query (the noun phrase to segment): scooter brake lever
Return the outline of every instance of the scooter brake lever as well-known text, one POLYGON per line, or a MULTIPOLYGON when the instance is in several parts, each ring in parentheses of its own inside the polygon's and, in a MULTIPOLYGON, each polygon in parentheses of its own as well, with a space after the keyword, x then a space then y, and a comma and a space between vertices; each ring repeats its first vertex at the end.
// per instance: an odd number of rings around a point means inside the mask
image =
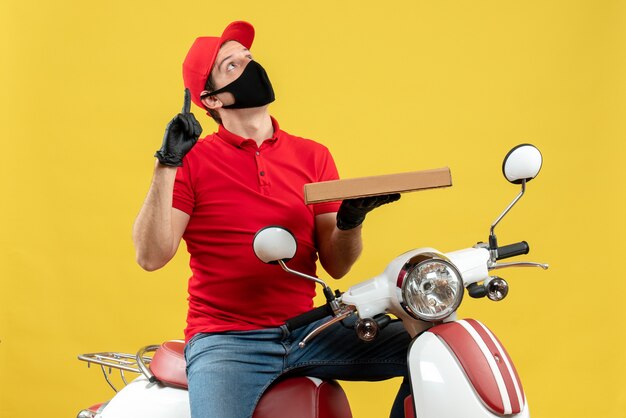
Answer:
POLYGON ((351 305, 347 305, 344 309, 331 319, 323 324, 319 326, 309 333, 299 344, 299 348, 304 348, 309 341, 310 341, 323 331, 331 326, 336 323, 341 321, 349 316, 355 312, 356 307, 351 305))
POLYGON ((513 267, 539 267, 545 270, 549 268, 548 264, 529 262, 510 262, 508 263, 493 263, 488 266, 489 270, 492 270, 513 267))

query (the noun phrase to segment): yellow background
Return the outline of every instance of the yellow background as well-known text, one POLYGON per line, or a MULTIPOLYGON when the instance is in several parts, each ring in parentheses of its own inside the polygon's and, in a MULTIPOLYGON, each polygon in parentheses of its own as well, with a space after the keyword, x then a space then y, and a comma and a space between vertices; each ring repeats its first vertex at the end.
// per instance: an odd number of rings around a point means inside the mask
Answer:
MULTIPOLYGON (((620 1, 464 0, 374 2, 321 0, 313 2, 238 1, 234 2, 97 1, 3 1, 0 7, 0 191, 0 417, 72 417, 81 408, 111 396, 99 372, 75 360, 78 353, 109 350, 133 352, 141 346, 183 336, 188 258, 183 247, 173 262, 161 271, 146 274, 136 265, 129 231, 150 183, 154 152, 160 145, 164 126, 182 105, 181 62, 195 36, 218 35, 230 20, 247 19, 258 29, 253 52, 271 75, 278 99, 270 108, 286 131, 320 141, 332 150, 343 178, 450 166, 455 186, 449 189, 408 194, 399 202, 371 214, 366 221, 364 254, 340 289, 379 273, 393 257, 413 247, 432 246, 447 252, 487 239, 489 225, 519 190, 500 176, 501 159, 510 147, 523 141, 537 145, 544 155, 544 169, 497 231, 501 243, 529 240, 532 252, 525 259, 551 263, 551 270, 519 269, 500 272, 511 284, 510 297, 501 303, 466 300, 461 315, 481 319, 501 338, 516 363, 535 417, 623 417, 626 405, 624 236, 624 153, 626 97, 626 3, 620 1)), ((398 382, 345 384, 356 418, 386 416, 398 382)), ((207 134, 215 125, 195 108, 207 134)))

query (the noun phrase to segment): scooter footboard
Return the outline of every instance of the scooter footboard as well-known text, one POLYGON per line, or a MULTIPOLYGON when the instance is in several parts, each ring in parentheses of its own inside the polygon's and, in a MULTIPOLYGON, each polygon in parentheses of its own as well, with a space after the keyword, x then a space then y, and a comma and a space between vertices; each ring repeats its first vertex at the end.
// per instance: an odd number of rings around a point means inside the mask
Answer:
POLYGON ((470 319, 466 319, 436 326, 423 333, 414 340, 409 350, 408 361, 415 406, 418 418, 453 416, 472 418, 501 416, 505 415, 518 418, 530 416, 522 386, 514 366, 505 349, 494 335, 480 322, 470 319))

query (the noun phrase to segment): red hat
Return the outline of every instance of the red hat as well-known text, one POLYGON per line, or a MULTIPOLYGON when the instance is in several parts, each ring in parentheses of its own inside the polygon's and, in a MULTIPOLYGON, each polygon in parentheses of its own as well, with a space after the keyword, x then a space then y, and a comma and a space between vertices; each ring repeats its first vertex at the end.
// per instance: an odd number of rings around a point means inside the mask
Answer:
POLYGON ((205 89, 205 85, 212 69, 218 52, 223 43, 230 40, 236 41, 249 49, 253 43, 255 31, 253 27, 250 23, 243 21, 236 21, 229 24, 223 32, 221 37, 199 37, 196 39, 188 52, 183 64, 183 78, 185 87, 190 89, 192 101, 201 108, 205 108, 200 99, 200 95, 205 89))

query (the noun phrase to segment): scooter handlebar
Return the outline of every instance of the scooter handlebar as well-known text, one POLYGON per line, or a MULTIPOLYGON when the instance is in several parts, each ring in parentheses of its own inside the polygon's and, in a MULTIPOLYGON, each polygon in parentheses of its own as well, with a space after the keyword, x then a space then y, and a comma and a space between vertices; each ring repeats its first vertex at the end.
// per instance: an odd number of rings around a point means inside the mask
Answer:
POLYGON ((529 244, 525 241, 520 242, 516 243, 499 247, 497 252, 498 254, 497 259, 499 260, 509 258, 515 256, 529 254, 529 244))
POLYGON ((310 324, 320 319, 333 315, 332 307, 327 303, 288 320, 285 324, 286 328, 291 331, 310 324))

